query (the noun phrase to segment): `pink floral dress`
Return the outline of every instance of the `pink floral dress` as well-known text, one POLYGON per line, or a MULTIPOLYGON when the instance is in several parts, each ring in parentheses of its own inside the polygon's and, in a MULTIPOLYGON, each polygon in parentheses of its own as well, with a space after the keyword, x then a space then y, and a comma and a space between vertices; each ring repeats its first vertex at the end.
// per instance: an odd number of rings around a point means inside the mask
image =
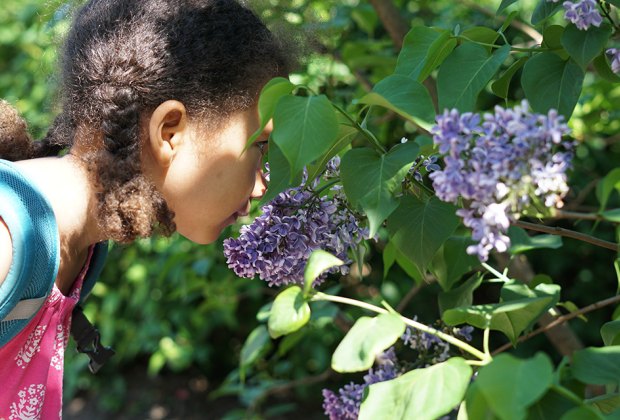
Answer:
POLYGON ((83 281, 88 270, 93 252, 93 247, 91 247, 86 263, 66 297, 54 284, 52 291, 39 311, 22 331, 4 346, 0 348, 0 420, 29 419, 62 419, 62 401, 64 353, 69 337, 72 311, 79 299, 83 281))

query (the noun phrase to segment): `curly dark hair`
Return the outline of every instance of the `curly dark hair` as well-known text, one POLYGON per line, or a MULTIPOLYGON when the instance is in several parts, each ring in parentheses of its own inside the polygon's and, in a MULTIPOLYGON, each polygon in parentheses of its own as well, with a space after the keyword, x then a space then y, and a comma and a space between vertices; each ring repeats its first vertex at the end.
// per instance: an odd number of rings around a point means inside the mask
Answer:
POLYGON ((261 88, 271 77, 288 74, 290 61, 281 43, 250 10, 235 0, 91 0, 76 13, 62 53, 60 79, 62 111, 55 120, 45 138, 38 142, 32 142, 17 135, 0 137, 0 157, 13 160, 53 155, 73 144, 76 130, 85 127, 91 130, 89 152, 84 156, 98 188, 98 209, 100 225, 109 238, 119 242, 129 242, 137 238, 151 235, 155 229, 167 235, 175 231, 174 216, 161 194, 141 172, 141 120, 167 99, 177 99, 185 105, 189 118, 196 121, 223 121, 233 112, 247 109, 255 104, 261 88))

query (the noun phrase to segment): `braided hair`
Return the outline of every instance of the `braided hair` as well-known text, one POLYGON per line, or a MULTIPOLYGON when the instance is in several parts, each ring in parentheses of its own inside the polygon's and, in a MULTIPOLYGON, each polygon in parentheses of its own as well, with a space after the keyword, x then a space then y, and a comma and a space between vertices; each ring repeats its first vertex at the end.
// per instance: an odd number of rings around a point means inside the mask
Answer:
POLYGON ((166 235, 175 231, 174 216, 161 194, 141 171, 141 138, 147 134, 141 132, 141 121, 161 103, 170 99, 180 100, 185 106, 190 120, 215 124, 235 112, 245 110, 254 105, 262 86, 271 78, 288 73, 289 61, 282 45, 250 10, 235 0, 90 0, 76 14, 61 57, 61 90, 62 110, 42 142, 17 142, 23 146, 11 148, 22 152, 9 155, 2 144, 7 142, 0 138, 0 157, 15 159, 57 154, 59 150, 72 145, 78 127, 88 127, 94 134, 89 137, 88 152, 83 156, 98 187, 98 214, 101 229, 112 239, 119 242, 129 242, 138 237, 150 236, 155 229, 166 235))

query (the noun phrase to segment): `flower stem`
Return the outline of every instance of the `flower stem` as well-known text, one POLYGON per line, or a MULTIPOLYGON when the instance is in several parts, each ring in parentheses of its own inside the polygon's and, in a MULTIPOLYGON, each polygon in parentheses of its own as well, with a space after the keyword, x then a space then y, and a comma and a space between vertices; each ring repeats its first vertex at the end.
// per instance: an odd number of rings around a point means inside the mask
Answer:
POLYGON ((488 327, 484 329, 483 338, 483 348, 485 355, 490 358, 491 356, 490 350, 489 348, 490 328, 488 327))
POLYGON ((506 275, 501 273, 493 268, 493 267, 486 263, 482 263, 480 264, 490 272, 496 276, 496 277, 504 282, 509 282, 510 280, 506 275))
POLYGON ((553 215, 551 217, 555 219, 570 219, 585 220, 598 221, 605 220, 603 217, 595 213, 585 213, 569 211, 559 210, 555 210, 553 215))
MULTIPOLYGON (((486 354, 477 349, 465 342, 426 325, 410 319, 403 316, 399 315, 405 324, 420 331, 433 335, 469 353, 480 360, 482 364, 486 364, 492 360, 490 354, 486 354)), ((390 312, 383 308, 364 302, 344 297, 331 295, 320 292, 315 293, 310 300, 317 301, 329 301, 337 303, 341 303, 362 308, 380 314, 390 312)))
POLYGON ((553 383, 551 385, 551 389, 580 406, 584 406, 585 405, 584 401, 571 391, 563 386, 553 383))
POLYGON ((339 106, 335 104, 332 104, 336 110, 338 110, 352 125, 355 128, 361 133, 368 139, 369 139, 371 144, 382 154, 386 153, 387 151, 375 136, 369 130, 364 128, 356 121, 343 109, 339 106))
MULTIPOLYGON (((515 47, 510 45, 512 51, 521 52, 534 52, 555 51, 561 48, 551 48, 537 47, 529 48, 515 47)), ((473 40, 460 34, 457 38, 459 38, 483 46, 494 48, 499 48, 504 45, 491 44, 473 40)))

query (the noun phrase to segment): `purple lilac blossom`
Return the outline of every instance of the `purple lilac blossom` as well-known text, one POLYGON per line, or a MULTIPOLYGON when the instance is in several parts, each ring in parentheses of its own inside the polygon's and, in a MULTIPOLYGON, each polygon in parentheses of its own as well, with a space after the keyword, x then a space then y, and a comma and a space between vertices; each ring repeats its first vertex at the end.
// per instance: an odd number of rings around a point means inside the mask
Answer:
MULTIPOLYGON (((588 30, 592 26, 599 27, 602 23, 603 19, 598 9, 596 0, 579 0, 575 1, 564 1, 563 5, 565 12, 565 19, 573 23, 579 30, 588 30)), ((550 2, 556 3, 560 0, 546 0, 550 2)))
POLYGON ((437 197, 444 201, 456 204, 460 197, 464 200, 464 208, 458 210, 456 214, 463 218, 464 225, 472 229, 472 239, 478 243, 467 248, 467 253, 478 256, 481 261, 486 261, 491 250, 506 251, 510 245, 510 240, 505 234, 512 220, 516 220, 523 211, 538 207, 563 207, 562 199, 568 191, 566 173, 572 158, 573 141, 562 140, 570 131, 557 111, 551 110, 545 115, 529 113, 527 100, 511 109, 496 106, 493 114, 488 113, 481 119, 479 115, 471 113, 460 114, 457 110, 447 110, 437 118, 437 123, 432 130, 434 140, 444 157, 445 169, 430 174, 437 197))
MULTIPOLYGON (((305 185, 307 181, 306 173, 301 186, 284 191, 262 208, 262 214, 249 225, 241 226, 239 238, 229 238, 224 241, 224 252, 228 265, 238 277, 252 278, 256 276, 267 282, 269 286, 279 286, 291 284, 303 284, 304 279, 303 275, 307 260, 312 252, 317 249, 322 249, 345 261, 345 265, 327 271, 347 274, 351 260, 348 256, 349 249, 356 247, 367 234, 367 230, 360 227, 357 218, 348 208, 342 192, 339 188, 333 188, 334 192, 332 197, 326 196, 318 197, 310 186, 305 185)), ((326 167, 332 176, 338 172, 338 160, 334 159, 326 167)), ((319 285, 328 274, 325 273, 314 282, 314 286, 319 285)), ((318 181, 314 180, 311 185, 315 188, 318 181)))
POLYGON ((610 56, 611 60, 611 68, 614 73, 619 74, 620 74, 620 49, 614 48, 610 48, 606 50, 606 53, 610 56))
POLYGON ((363 378, 363 384, 356 384, 352 382, 346 385, 336 393, 325 388, 322 393, 324 398, 323 407, 326 415, 332 420, 354 420, 358 418, 363 393, 366 387, 373 384, 390 380, 396 378, 401 373, 395 353, 394 348, 390 348, 377 358, 377 365, 369 370, 363 378))

